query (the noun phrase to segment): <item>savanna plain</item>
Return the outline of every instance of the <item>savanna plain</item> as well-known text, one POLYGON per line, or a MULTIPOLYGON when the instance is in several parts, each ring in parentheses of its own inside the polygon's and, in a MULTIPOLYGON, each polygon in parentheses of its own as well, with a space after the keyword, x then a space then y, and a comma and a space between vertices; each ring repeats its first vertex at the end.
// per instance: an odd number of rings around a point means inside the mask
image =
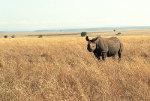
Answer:
MULTIPOLYGON (((86 48, 87 44, 85 37, 75 36, 56 36, 39 38, 35 37, 4 38, 0 38, 0 101, 150 101, 150 34, 144 34, 150 32, 150 31, 126 31, 125 34, 117 36, 123 43, 124 45, 123 55, 121 61, 116 60, 118 59, 107 58, 106 61, 97 60, 92 53, 88 52, 86 48)), ((109 37, 104 35, 103 35, 103 37, 109 37)))

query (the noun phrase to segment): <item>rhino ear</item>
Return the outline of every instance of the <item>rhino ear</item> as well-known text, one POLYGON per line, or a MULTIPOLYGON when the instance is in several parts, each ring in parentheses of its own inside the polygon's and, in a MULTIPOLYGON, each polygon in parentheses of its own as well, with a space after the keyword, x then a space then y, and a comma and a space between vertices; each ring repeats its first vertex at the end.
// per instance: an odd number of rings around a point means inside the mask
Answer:
POLYGON ((97 36, 96 38, 94 38, 90 41, 95 42, 98 38, 97 36))
POLYGON ((88 36, 86 36, 86 41, 90 41, 88 36))

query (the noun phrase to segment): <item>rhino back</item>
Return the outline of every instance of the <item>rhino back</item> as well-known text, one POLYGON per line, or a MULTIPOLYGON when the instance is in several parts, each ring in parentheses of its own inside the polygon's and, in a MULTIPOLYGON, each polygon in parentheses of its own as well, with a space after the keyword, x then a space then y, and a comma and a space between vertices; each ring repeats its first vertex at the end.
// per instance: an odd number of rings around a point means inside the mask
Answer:
POLYGON ((102 51, 106 51, 107 53, 108 49, 108 45, 107 40, 108 39, 104 38, 99 37, 96 43, 97 43, 97 46, 98 50, 102 51))
POLYGON ((115 54, 119 51, 121 47, 121 43, 119 39, 115 37, 112 37, 107 39, 108 49, 110 53, 114 53, 115 54))

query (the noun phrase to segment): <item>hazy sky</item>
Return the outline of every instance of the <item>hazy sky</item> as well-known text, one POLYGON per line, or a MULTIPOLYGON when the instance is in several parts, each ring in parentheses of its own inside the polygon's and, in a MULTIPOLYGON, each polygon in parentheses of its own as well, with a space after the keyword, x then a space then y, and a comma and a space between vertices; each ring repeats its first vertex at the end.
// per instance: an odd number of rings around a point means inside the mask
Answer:
POLYGON ((99 27, 128 26, 146 26, 150 25, 150 0, 0 0, 0 30, 28 30, 49 29, 53 29, 74 28, 95 27, 99 27))

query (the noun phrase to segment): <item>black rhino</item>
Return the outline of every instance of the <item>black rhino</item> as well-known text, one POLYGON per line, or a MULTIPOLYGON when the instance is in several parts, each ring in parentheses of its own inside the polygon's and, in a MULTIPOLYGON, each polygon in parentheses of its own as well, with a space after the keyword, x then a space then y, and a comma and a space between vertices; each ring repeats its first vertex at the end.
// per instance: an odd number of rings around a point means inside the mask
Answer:
POLYGON ((118 54, 119 59, 121 59, 121 57, 123 49, 123 45, 122 43, 117 37, 103 38, 99 36, 90 40, 88 36, 86 36, 86 41, 88 41, 87 48, 87 49, 89 52, 93 52, 97 59, 100 59, 101 56, 103 61, 104 59, 105 61, 106 57, 114 57, 118 54))

